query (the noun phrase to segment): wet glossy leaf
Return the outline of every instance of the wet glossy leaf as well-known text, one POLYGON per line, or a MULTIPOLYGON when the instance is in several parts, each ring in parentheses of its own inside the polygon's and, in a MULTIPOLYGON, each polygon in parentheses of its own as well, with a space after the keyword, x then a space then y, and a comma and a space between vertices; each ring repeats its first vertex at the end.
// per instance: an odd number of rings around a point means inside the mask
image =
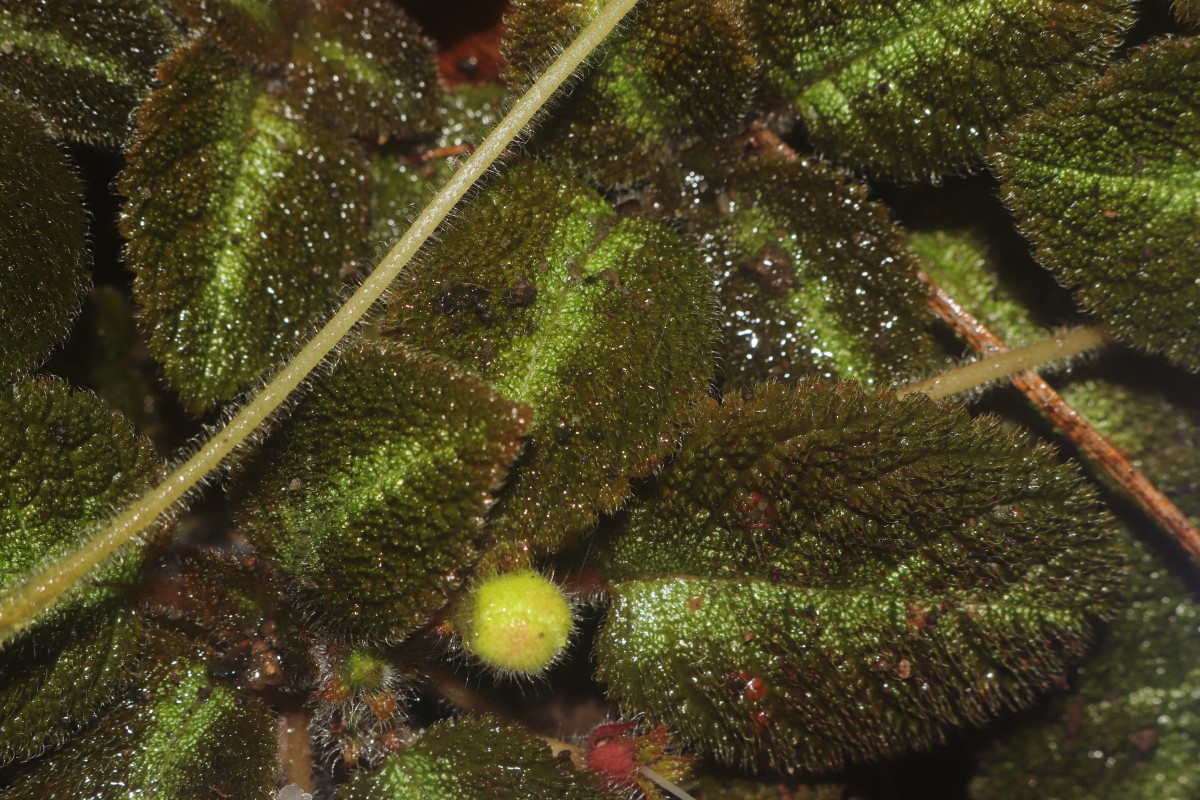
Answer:
POLYGON ((883 206, 869 200, 866 186, 847 181, 840 173, 814 160, 787 161, 763 158, 745 163, 735 171, 724 188, 715 215, 697 225, 709 259, 721 270, 722 333, 721 361, 729 388, 749 386, 769 377, 790 381, 813 375, 852 378, 869 385, 905 377, 927 367, 933 344, 926 331, 930 318, 923 290, 899 229, 894 226, 883 206))
POLYGON ((502 723, 490 717, 477 717, 439 724, 430 729, 416 745, 388 758, 381 770, 375 773, 358 772, 344 792, 345 800, 459 800, 463 798, 486 797, 495 800, 596 800, 605 797, 589 774, 574 774, 569 760, 554 757, 545 741, 518 727, 502 723))
POLYGON ((0 92, 0 261, 5 273, 0 285, 0 383, 10 382, 43 361, 51 347, 65 338, 89 283, 86 214, 82 205, 83 189, 81 181, 60 150, 48 137, 44 125, 23 103, 0 92))
MULTIPOLYGON (((151 445, 93 395, 71 391, 59 382, 23 381, 5 388, 0 396, 0 591, 17 586, 25 575, 64 553, 133 492, 147 487, 161 470, 151 445)), ((26 757, 61 742, 73 730, 84 723, 125 684, 135 653, 136 624, 123 607, 141 566, 142 551, 135 545, 64 599, 51 613, 0 651, 0 715, 6 720, 0 738, 0 762, 26 757)))
POLYGON ((268 709, 259 701, 227 685, 213 684, 207 676, 208 651, 171 636, 166 644, 160 643, 154 658, 138 677, 143 687, 105 713, 72 744, 39 763, 6 791, 5 800, 42 800, 48 796, 109 800, 148 797, 164 800, 210 800, 215 797, 231 800, 264 800, 274 789, 275 723, 268 709))
POLYGON ((302 116, 344 129, 382 137, 392 136, 409 137, 435 129, 440 93, 431 43, 421 35, 419 29, 401 9, 380 0, 316 0, 300 17, 288 61, 289 98, 302 116))
MULTIPOLYGON (((162 470, 151 443, 135 434, 129 424, 92 394, 70 391, 64 384, 49 380, 28 380, 6 387, 0 395, 0 548, 0 590, 16 586, 27 573, 72 550, 93 524, 103 521, 132 494, 149 486, 162 470)), ((77 587, 59 605, 51 617, 70 618, 78 611, 115 595, 137 575, 141 559, 138 548, 127 548, 127 554, 103 567, 91 583, 77 587)))
MULTIPOLYGON (((535 138, 552 160, 562 159, 588 177, 611 186, 643 181, 653 164, 682 139, 728 133, 746 115, 754 95, 758 69, 752 47, 738 19, 736 4, 727 0, 662 0, 644 5, 628 28, 608 42, 606 54, 535 138)), ((602 3, 572 3, 561 0, 518 0, 506 18, 509 35, 505 45, 509 80, 519 85, 536 77, 549 61, 555 47, 561 48, 591 17, 602 3)))
POLYGON ((167 379, 192 409, 201 409, 234 396, 301 343, 361 255, 366 231, 366 158, 358 148, 322 126, 307 124, 268 91, 264 81, 232 63, 206 38, 182 48, 161 70, 166 85, 153 93, 138 114, 138 131, 118 186, 128 199, 122 214, 122 231, 129 240, 127 258, 136 275, 133 291, 142 308, 151 351, 162 363, 167 379))
POLYGON ((319 381, 249 466, 238 487, 239 518, 249 537, 293 578, 302 603, 336 628, 377 637, 398 639, 420 626, 460 583, 485 542, 482 519, 508 467, 520 451, 520 438, 529 422, 529 408, 503 399, 478 378, 431 358, 411 355, 397 345, 361 344, 348 351, 332 374, 319 381))
POLYGON ((502 538, 548 549, 594 523, 598 513, 616 511, 627 497, 631 477, 649 475, 670 449, 689 405, 704 393, 710 375, 713 321, 711 280, 699 258, 679 236, 654 223, 618 217, 596 193, 538 164, 518 166, 463 210, 455 226, 446 231, 422 265, 401 278, 384 324, 385 331, 418 349, 446 356, 492 381, 502 395, 529 404, 536 413, 524 456, 493 516, 502 538))
POLYGON ((80 727, 91 721, 102 708, 116 698, 128 685, 137 662, 139 622, 122 598, 112 598, 75 612, 73 618, 53 620, 9 643, 0 653, 0 717, 6 722, 0 730, 0 764, 33 756, 61 744, 80 727))
POLYGON ((1017 116, 1095 73, 1133 19, 1127 0, 1053 2, 1041 0, 999 3, 992 0, 809 1, 805 0, 756 0, 747 7, 746 17, 764 59, 768 76, 794 103, 813 143, 832 160, 871 173, 916 179, 980 161, 987 141, 1017 116))
POLYGON ((6 0, 0 10, 0 85, 14 90, 44 115, 57 135, 115 149, 128 137, 130 114, 151 86, 154 66, 176 42, 178 34, 161 8, 151 0, 6 0))
POLYGON ((1011 707, 1024 705, 1080 656, 1096 618, 1111 609, 1122 562, 1108 523, 1074 470, 1058 465, 1050 451, 1004 429, 996 418, 969 419, 963 410, 936 405, 923 396, 867 395, 855 384, 804 383, 795 388, 765 384, 752 400, 728 400, 702 417, 646 504, 634 509, 612 549, 609 568, 613 604, 597 642, 601 677, 625 709, 668 724, 686 742, 727 762, 819 771, 940 741, 952 728, 981 722, 1011 707))
POLYGON ((980 775, 972 785, 971 797, 982 800, 1029 796, 1078 800, 1187 800, 1196 796, 1198 780, 1195 771, 1200 749, 1200 608, 1183 584, 1150 555, 1140 550, 1133 555, 1133 578, 1128 605, 1110 627, 1101 646, 1081 668, 1072 691, 1025 720, 1023 728, 1008 733, 983 753, 980 775))
POLYGON ((1200 199, 1195 186, 1200 163, 1200 45, 1197 39, 1165 40, 1134 55, 1076 93, 1023 119, 996 148, 993 162, 1004 181, 1002 192, 1025 232, 1036 245, 1038 258, 1075 291, 1081 303, 1104 319, 1118 336, 1146 349, 1159 352, 1194 369, 1200 367, 1200 265, 1193 234, 1200 225, 1200 199))

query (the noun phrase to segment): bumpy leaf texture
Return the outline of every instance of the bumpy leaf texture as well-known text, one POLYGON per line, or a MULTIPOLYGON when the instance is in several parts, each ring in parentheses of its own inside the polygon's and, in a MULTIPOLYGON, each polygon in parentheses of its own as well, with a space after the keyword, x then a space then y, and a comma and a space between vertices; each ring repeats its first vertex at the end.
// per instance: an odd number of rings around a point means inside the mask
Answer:
POLYGON ((813 143, 832 160, 867 172, 915 180, 981 161, 987 141, 1017 116, 1095 73, 1132 22, 1131 4, 1124 0, 1055 1, 939 0, 851 0, 844 2, 797 0, 754 0, 747 4, 746 17, 771 81, 793 101, 813 143))
POLYGON ((430 729, 417 744, 389 758, 377 773, 358 772, 344 792, 345 800, 460 800, 464 798, 491 798, 495 800, 599 800, 606 797, 590 774, 574 774, 569 761, 553 757, 547 743, 519 727, 501 723, 489 716, 441 723, 430 729))
POLYGON ((42 113, 58 136, 116 149, 128 138, 130 114, 150 87, 155 65, 177 41, 178 34, 163 10, 153 0, 6 0, 0 10, 0 86, 12 89, 42 113))
POLYGON ((626 709, 667 723, 690 745, 731 763, 823 770, 936 742, 955 726, 980 723, 1008 708, 1024 705, 1081 654, 1096 618, 1110 611, 1122 563, 1108 523, 1074 470, 1056 464, 1052 453, 989 418, 969 419, 964 411, 917 396, 868 395, 856 384, 803 383, 794 388, 767 384, 752 398, 713 406, 697 425, 645 504, 633 510, 612 548, 609 567, 613 604, 597 641, 601 677, 626 709))
POLYGON ((43 800, 47 797, 129 800, 151 797, 161 800, 210 800, 215 797, 237 800, 261 800, 270 796, 274 783, 275 723, 269 710, 259 701, 227 685, 213 684, 207 676, 208 651, 170 634, 160 634, 152 660, 139 677, 144 687, 109 710, 68 747, 37 763, 5 792, 5 800, 43 800))
POLYGON ((0 261, 5 271, 0 285, 0 383, 8 383, 42 362, 52 346, 65 338, 89 284, 86 214, 82 205, 83 184, 46 132, 44 123, 23 103, 0 92, 0 261))
POLYGON ((238 518, 251 540, 293 578, 302 604, 337 629, 378 638, 398 639, 423 624, 465 577, 465 572, 486 544, 482 519, 508 467, 520 451, 520 438, 529 424, 529 408, 500 397, 481 380, 433 358, 412 355, 396 344, 363 343, 349 349, 330 376, 320 379, 237 482, 238 518))
POLYGON ((447 357, 491 380, 502 395, 530 405, 536 414, 523 456, 492 521, 506 542, 524 541, 540 549, 552 549, 567 535, 588 529, 599 513, 616 511, 626 498, 632 477, 649 475, 669 451, 690 405, 703 395, 711 375, 715 327, 712 282, 698 255, 676 234, 653 222, 619 217, 599 195, 572 179, 535 163, 517 166, 462 210, 456 225, 444 233, 419 267, 400 279, 383 326, 385 332, 418 349, 447 357))
MULTIPOLYGON (((147 488, 162 470, 149 442, 135 435, 128 423, 109 410, 94 395, 70 391, 64 384, 44 380, 18 382, 0 393, 0 592, 16 586, 28 572, 69 551, 92 526, 103 520, 133 492, 147 488)), ((128 548, 124 556, 104 567, 90 583, 76 589, 51 613, 0 651, 0 716, 6 721, 0 736, 0 762, 29 756, 60 742, 121 690, 136 659, 136 620, 122 609, 127 587, 135 581, 141 565, 141 551, 128 548)))
POLYGON ((867 188, 817 161, 763 158, 748 161, 733 172, 723 189, 714 214, 691 221, 709 259, 721 273, 722 328, 721 361, 727 388, 749 386, 769 377, 789 381, 813 375, 855 379, 867 385, 905 377, 925 368, 932 355, 924 290, 917 277, 902 234, 890 220, 883 206, 868 199, 867 188))
POLYGON ((1128 593, 1130 603, 1106 633, 1103 644, 1081 668, 1073 691, 1033 716, 986 751, 971 795, 978 800, 1031 796, 1077 800, 1188 800, 1198 793, 1195 769, 1200 749, 1200 609, 1181 580, 1172 576, 1147 552, 1134 549, 1134 577, 1128 593))
POLYGON ((127 199, 122 216, 122 232, 128 238, 127 258, 135 273, 134 296, 141 304, 151 352, 163 365, 166 378, 191 408, 198 410, 233 396, 301 343, 341 282, 339 274, 353 271, 366 231, 366 157, 342 135, 302 120, 267 89, 266 83, 219 51, 210 38, 199 38, 177 51, 161 70, 164 86, 154 91, 137 114, 139 127, 118 186, 127 199))
POLYGON ((1200 260, 1194 241, 1200 214, 1200 39, 1166 39, 1134 53, 1130 59, 1075 93, 1023 119, 997 146, 992 162, 1005 183, 1002 190, 1021 227, 1037 246, 1037 257, 1074 290, 1083 305, 1103 318, 1120 338, 1200 370, 1200 260))
MULTIPOLYGON (((641 7, 635 20, 607 42, 605 56, 535 138, 551 160, 561 160, 588 177, 608 186, 643 181, 660 159, 683 138, 726 134, 746 115, 754 97, 758 70, 752 46, 739 21, 736 4, 727 0, 659 0, 641 7)), ((603 4, 599 2, 573 3, 560 0, 517 0, 505 20, 509 33, 505 43, 508 80, 519 85, 529 82, 549 63, 555 48, 562 48, 603 4)))

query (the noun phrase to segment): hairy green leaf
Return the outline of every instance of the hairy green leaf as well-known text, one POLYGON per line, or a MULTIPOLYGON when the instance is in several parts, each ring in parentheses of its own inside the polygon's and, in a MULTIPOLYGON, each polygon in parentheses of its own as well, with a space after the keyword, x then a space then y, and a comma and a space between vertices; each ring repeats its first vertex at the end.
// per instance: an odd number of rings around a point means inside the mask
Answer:
POLYGON ((1186 800, 1197 795, 1196 765, 1200 749, 1200 608, 1181 581, 1168 573, 1150 554, 1136 547, 1129 605, 1111 626, 1101 647, 1080 670, 1073 691, 1026 720, 1024 727, 1001 738, 983 754, 980 774, 972 786, 972 796, 978 800, 1031 796, 1077 800, 1186 800))
POLYGON ((104 705, 114 700, 128 684, 137 662, 140 623, 121 598, 112 598, 75 612, 72 618, 54 619, 23 635, 0 651, 0 717, 6 722, 0 729, 0 763, 29 758, 63 743, 75 730, 91 721, 104 705))
POLYGON ((259 701, 229 686, 210 683, 207 674, 208 651, 164 633, 153 661, 139 677, 144 687, 112 708, 69 746, 40 762, 6 791, 5 800, 43 800, 48 797, 118 800, 151 797, 161 800, 265 800, 274 788, 275 725, 269 710, 259 701))
MULTIPOLYGON (((0 399, 0 591, 14 587, 31 570, 68 553, 85 534, 135 492, 146 489, 161 473, 162 467, 149 441, 136 435, 129 424, 92 394, 70 391, 63 383, 44 379, 23 381, 3 389, 0 399)), ((76 588, 68 600, 48 618, 67 618, 116 594, 139 573, 141 553, 133 548, 101 570, 91 584, 76 588)))
POLYGON ((367 161, 361 150, 325 127, 306 123, 267 89, 266 81, 239 67, 204 37, 179 50, 161 69, 165 86, 153 92, 137 115, 138 130, 118 186, 128 199, 122 214, 122 231, 129 240, 127 258, 136 275, 133 293, 142 306, 151 352, 162 362, 166 377, 191 409, 201 409, 236 395, 298 345, 361 257, 366 230, 367 161))
POLYGON ((291 34, 296 18, 310 0, 165 0, 194 31, 204 31, 226 52, 244 62, 264 67, 279 67, 286 61, 291 47, 291 34))
POLYGON ((529 422, 529 408, 505 400, 476 377, 428 357, 412 355, 395 344, 368 343, 351 348, 328 378, 321 379, 250 465, 238 485, 239 518, 249 537, 294 579, 302 603, 337 628, 375 637, 398 639, 423 624, 465 577, 463 571, 477 558, 484 543, 483 516, 510 463, 520 451, 520 438, 529 422))
POLYGON ((1200 0, 1174 0, 1173 5, 1176 17, 1182 22, 1193 24, 1200 22, 1200 0))
POLYGON ((492 381, 502 395, 532 406, 536 415, 523 458, 498 506, 495 524, 506 542, 521 540, 546 550, 593 524, 598 513, 616 511, 628 495, 631 477, 649 475, 670 449, 689 405, 702 395, 710 376, 714 327, 712 282, 700 259, 676 233, 649 222, 619 217, 596 193, 536 163, 518 166, 462 210, 457 225, 445 233, 420 268, 400 278, 383 329, 418 349, 446 356, 492 381))
POLYGON ((1020 113, 1035 107, 1095 72, 1133 20, 1128 0, 1020 0, 1016 3, 993 0, 842 0, 756 0, 747 4, 746 18, 765 61, 767 74, 794 103, 813 143, 833 160, 867 172, 914 180, 980 161, 987 141, 1020 113))
POLYGON ((597 642, 601 677, 626 708, 668 723, 686 742, 727 762, 820 770, 930 744, 957 726, 980 723, 1006 709, 1027 704, 1036 691, 1059 677, 1084 648, 1095 618, 1110 611, 1122 561, 1108 524, 1074 470, 1057 465, 1050 451, 1006 430, 994 418, 969 419, 964 411, 917 396, 866 395, 856 384, 804 383, 794 388, 767 384, 751 400, 730 400, 703 416, 645 504, 631 511, 609 559, 613 604, 597 642))
MULTIPOLYGON (((644 179, 654 163, 682 138, 726 134, 745 116, 754 97, 758 70, 754 52, 737 17, 737 4, 728 0, 661 0, 643 5, 635 21, 609 43, 603 59, 535 138, 552 160, 562 159, 583 174, 608 185, 628 184, 644 179)), ((548 62, 553 49, 562 46, 599 9, 600 2, 574 3, 561 0, 517 0, 506 19, 509 35, 505 43, 509 80, 519 84, 532 80, 548 62)))
MULTIPOLYGON (((134 491, 147 487, 162 469, 148 440, 136 436, 127 422, 109 410, 95 395, 71 391, 60 382, 26 380, 4 388, 0 397, 0 592, 18 585, 27 573, 70 550, 80 537, 134 491)), ((83 724, 122 688, 135 657, 136 622, 122 609, 128 587, 137 577, 143 557, 135 548, 101 570, 90 584, 80 587, 52 613, 0 651, 0 717, 6 719, 0 735, 0 763, 29 756, 62 742, 74 729, 83 724)))
POLYGON ((708 257, 723 274, 720 289, 723 312, 721 360, 729 387, 749 386, 769 377, 790 381, 816 373, 826 377, 854 378, 868 385, 904 377, 924 367, 931 353, 925 295, 901 234, 881 205, 869 200, 866 186, 846 181, 845 176, 814 160, 755 159, 736 169, 723 189, 715 218, 700 221, 699 232, 708 257))
POLYGON ((743 778, 726 778, 703 777, 698 781, 698 785, 688 788, 697 800, 843 800, 846 796, 847 788, 843 785, 832 783, 804 783, 784 782, 774 779, 759 781, 743 778))
POLYGON ((574 774, 569 761, 553 757, 547 743, 519 727, 502 723, 490 717, 475 717, 437 724, 415 745, 389 758, 377 773, 358 772, 344 793, 346 800, 460 800, 464 798, 489 798, 493 800, 596 800, 605 797, 590 774, 574 774))
POLYGON ((0 92, 0 257, 5 276, 0 283, 0 383, 8 383, 42 362, 51 347, 65 338, 89 283, 86 215, 82 205, 83 186, 74 170, 48 136, 44 125, 24 104, 0 92))
POLYGON ((161 7, 151 0, 6 0, 0 10, 0 86, 13 89, 42 113, 57 135, 115 149, 128 137, 130 114, 150 87, 154 66, 176 42, 178 35, 161 7))
POLYGON ((1200 39, 1167 39, 1140 51, 1076 93, 1026 117, 998 145, 992 161, 1004 181, 1003 194, 1025 232, 1037 246, 1037 257, 1075 291, 1081 303, 1104 319, 1119 337, 1191 367, 1200 369, 1200 262, 1193 236, 1200 223, 1200 39))

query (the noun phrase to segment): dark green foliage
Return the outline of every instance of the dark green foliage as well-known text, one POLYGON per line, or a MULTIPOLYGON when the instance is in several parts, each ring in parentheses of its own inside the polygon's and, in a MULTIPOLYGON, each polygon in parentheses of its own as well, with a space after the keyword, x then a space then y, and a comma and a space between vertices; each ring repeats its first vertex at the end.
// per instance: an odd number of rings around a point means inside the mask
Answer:
MULTIPOLYGON (((24 381, 5 388, 0 396, 0 590, 15 587, 29 571, 66 551, 131 493, 145 488, 159 473, 159 464, 148 441, 135 435, 127 422, 107 409, 93 394, 73 393, 59 382, 24 381)), ((54 612, 0 651, 0 717, 5 720, 0 737, 0 762, 30 756, 59 743, 113 697, 128 680, 128 670, 135 658, 132 642, 139 628, 122 604, 140 569, 141 552, 130 548, 126 554, 101 570, 94 582, 76 590, 54 612)))
POLYGON ((439 92, 432 47, 403 12, 383 0, 322 0, 303 4, 309 6, 301 16, 287 64, 290 101, 297 112, 307 119, 382 138, 390 136, 409 137, 436 129, 439 92))
POLYGON ((727 386, 740 388, 770 377, 791 381, 813 374, 856 379, 868 385, 903 378, 927 366, 932 343, 925 331, 929 318, 925 294, 906 249, 903 235, 891 222, 884 207, 868 199, 867 188, 814 160, 788 161, 764 157, 747 162, 732 173, 720 196, 724 202, 712 217, 695 225, 711 262, 721 271, 722 331, 721 359, 727 386))
POLYGON ((741 778, 717 778, 707 777, 701 779, 695 787, 689 787, 696 800, 844 800, 846 793, 846 787, 835 783, 798 784, 790 781, 764 781, 741 778))
POLYGON ((1174 0, 1173 5, 1176 17, 1182 22, 1193 24, 1200 22, 1200 0, 1174 0))
MULTIPOLYGON (((758 72, 753 50, 738 19, 736 3, 728 0, 661 0, 643 5, 635 21, 607 45, 606 55, 539 135, 538 142, 552 161, 560 159, 590 178, 611 186, 643 181, 654 164, 682 137, 728 133, 746 114, 754 97, 758 72)), ((505 44, 511 82, 522 84, 535 77, 549 61, 554 47, 566 44, 603 3, 578 4, 555 0, 517 0, 506 20, 510 35, 505 44)))
MULTIPOLYGON (((51 347, 66 337, 90 280, 87 266, 86 217, 82 204, 82 183, 63 155, 47 135, 44 124, 22 103, 0 91, 0 204, 0 267, 5 275, 0 282, 0 383, 8 383, 42 362, 51 347)), ((0 9, 0 27, 8 12, 0 9)))
POLYGON ((0 9, 0 87, 11 89, 38 109, 57 135, 115 149, 124 142, 129 131, 129 116, 151 85, 154 66, 176 42, 178 34, 158 4, 148 0, 7 0, 0 9))
POLYGON ((1196 764, 1200 754, 1200 610, 1181 581, 1169 574, 1153 557, 1130 544, 1134 571, 1128 606, 1108 630, 1102 644, 1080 670, 1072 691, 1025 721, 1027 727, 1004 736, 983 755, 981 775, 972 786, 972 797, 982 800, 1035 796, 1047 800, 1186 800, 1197 796, 1196 764))
POLYGON ((1076 291, 1082 304, 1102 317, 1119 337, 1196 369, 1200 367, 1200 266, 1194 239, 1200 224, 1200 200, 1195 189, 1200 157, 1200 39, 1168 39, 1140 51, 1076 93, 1024 118, 997 147, 992 161, 1004 181, 1003 193, 1024 231, 1036 244, 1038 258, 1076 291))
POLYGON ((210 30, 215 41, 238 60, 255 66, 274 77, 282 73, 281 93, 295 114, 310 124, 382 137, 416 135, 436 126, 438 91, 432 47, 404 13, 391 4, 374 0, 170 0, 195 27, 210 30))
POLYGON ((677 234, 648 221, 620 217, 593 191, 539 164, 517 166, 463 209, 455 226, 444 234, 420 267, 401 278, 384 324, 385 331, 416 348, 448 357, 492 381, 503 395, 531 405, 536 415, 522 460, 499 505, 495 525, 506 542, 524 541, 540 549, 554 548, 566 535, 587 529, 600 513, 615 511, 625 501, 632 477, 649 475, 671 447, 687 409, 704 392, 710 376, 713 333, 712 282, 700 259, 677 234))
POLYGON ((885 393, 867 395, 855 384, 805 383, 793 388, 766 384, 751 401, 728 400, 703 417, 645 505, 633 510, 609 557, 613 605, 597 642, 601 677, 625 708, 668 723, 685 741, 728 762, 812 769, 837 768, 844 760, 876 757, 941 740, 953 726, 978 724, 1010 707, 1027 705, 1037 690, 1056 680, 1081 653, 1096 618, 1111 610, 1122 561, 1108 524, 1074 470, 1057 465, 1050 451, 1003 429, 995 418, 969 419, 964 412, 915 395, 899 401, 885 393))
POLYGON ((305 124, 268 90, 265 82, 223 55, 206 37, 179 49, 161 69, 166 85, 152 93, 138 113, 138 128, 119 187, 126 198, 121 230, 128 239, 127 258, 136 275, 134 294, 141 305, 152 354, 163 363, 166 377, 190 408, 198 410, 234 396, 299 344, 341 284, 340 275, 354 271, 366 232, 367 160, 359 148, 328 128, 305 124))
POLYGON ((171 634, 162 634, 140 677, 145 688, 114 706, 69 746, 38 763, 5 793, 5 800, 44 800, 48 797, 105 800, 151 797, 161 800, 266 800, 274 787, 275 724, 265 705, 230 686, 211 683, 207 676, 207 651, 171 634))
POLYGON ((813 143, 830 159, 867 172, 914 180, 980 161, 987 141, 1014 117, 1095 73, 1133 19, 1128 0, 998 2, 994 0, 843 0, 751 0, 745 15, 766 65, 767 76, 793 101, 813 143))
POLYGON ((239 518, 251 540, 293 578, 302 605, 336 628, 372 637, 399 638, 420 626, 459 585, 484 544, 483 516, 510 463, 520 451, 520 438, 529 422, 529 408, 503 399, 479 379, 435 359, 412 355, 395 344, 363 343, 349 349, 329 377, 319 379, 279 431, 245 469, 238 483, 239 518))
MULTIPOLYGON (((0 533, 0 590, 17 585, 28 572, 73 549, 80 539, 131 495, 148 487, 162 471, 150 441, 136 435, 127 421, 110 411, 96 396, 83 392, 73 392, 60 382, 44 379, 23 381, 0 391, 0 533)), ((94 584, 78 587, 50 618, 66 619, 119 593, 136 579, 142 558, 137 548, 128 548, 124 558, 116 558, 100 571, 94 584)))
POLYGON ((130 681, 137 661, 139 620, 117 600, 105 600, 69 619, 60 619, 45 623, 9 644, 0 653, 0 720, 0 765, 16 759, 25 759, 62 744, 75 730, 91 721, 102 707, 117 697, 130 681))
POLYGON ((358 772, 343 794, 346 800, 461 800, 465 798, 488 798, 492 800, 598 800, 605 796, 590 775, 573 773, 570 761, 553 756, 547 743, 522 728, 502 723, 490 717, 479 717, 438 724, 427 732, 417 744, 388 759, 377 773, 358 772))

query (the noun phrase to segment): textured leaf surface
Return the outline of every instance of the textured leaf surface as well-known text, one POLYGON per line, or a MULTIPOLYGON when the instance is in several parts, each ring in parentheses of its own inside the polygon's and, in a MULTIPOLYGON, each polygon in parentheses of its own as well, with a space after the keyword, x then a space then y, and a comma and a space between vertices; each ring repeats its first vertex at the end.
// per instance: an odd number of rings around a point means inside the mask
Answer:
POLYGON ((1053 800, 1187 800, 1198 794, 1195 766, 1200 755, 1200 608, 1182 583, 1144 551, 1133 554, 1133 582, 1127 594, 1131 602, 1110 627, 1101 646, 1082 667, 1073 691, 1025 721, 1026 726, 1005 736, 985 752, 971 795, 978 800, 1031 796, 1053 800))
POLYGON ((791 381, 814 374, 855 379, 868 385, 907 376, 925 367, 931 351, 925 295, 901 235, 881 205, 868 199, 866 186, 847 182, 841 174, 816 161, 787 161, 766 158, 748 162, 734 172, 720 196, 726 201, 699 234, 710 259, 721 270, 722 338, 721 360, 727 385, 740 388, 770 377, 791 381))
POLYGON ((139 677, 144 687, 108 711, 75 742, 39 763, 6 791, 5 800, 41 800, 51 797, 117 800, 151 797, 161 800, 211 800, 214 796, 231 800, 265 800, 274 788, 275 723, 264 704, 227 685, 212 684, 207 677, 206 652, 173 637, 166 646, 160 644, 157 659, 139 677))
POLYGON ((794 388, 767 384, 749 401, 729 400, 703 417, 645 505, 633 510, 611 553, 612 606, 598 640, 600 675, 625 708, 667 723, 687 742, 725 761, 787 768, 830 769, 849 759, 875 757, 938 741, 953 727, 983 721, 1009 707, 1024 705, 1080 655, 1096 617, 1110 610, 1122 562, 1108 526, 1073 469, 1057 466, 1050 451, 1003 429, 995 418, 969 419, 962 410, 936 406, 923 396, 866 395, 854 384, 806 383, 794 388))
POLYGON ((1175 0, 1173 7, 1177 18, 1181 21, 1187 23, 1195 23, 1200 22, 1200 0, 1175 0))
POLYGON ((1075 290, 1083 305, 1103 318, 1118 336, 1146 349, 1159 352, 1194 369, 1200 367, 1200 265, 1194 240, 1200 215, 1200 39, 1168 39, 1141 51, 1076 93, 1022 120, 998 146, 993 161, 1004 182, 1003 194, 1027 235, 1035 242, 1039 259, 1075 290))
MULTIPOLYGON (((10 382, 42 361, 52 346, 65 338, 89 283, 86 216, 82 203, 83 188, 78 176, 46 133, 43 124, 21 102, 0 93, 0 261, 5 273, 0 285, 0 382, 10 382)), ((0 21, 9 12, 0 10, 0 21)))
POLYGON ((77 613, 73 619, 56 619, 12 641, 0 653, 0 717, 6 722, 0 730, 0 765, 16 759, 26 759, 61 744, 79 727, 91 721, 103 706, 115 699, 128 684, 137 661, 139 622, 118 598, 77 613))
POLYGON ((490 379, 503 395, 532 406, 536 415, 524 456, 498 507, 496 524, 507 541, 521 539, 547 549, 556 546, 565 535, 588 528, 599 513, 617 510, 627 496, 631 477, 649 475, 674 442, 680 420, 710 378, 713 325, 712 282, 700 259, 679 236, 653 223, 618 217, 596 193, 537 164, 519 166, 463 210, 456 226, 445 232, 424 263, 401 278, 383 329, 418 349, 444 355, 490 379))
POLYGON ((58 135, 115 149, 125 140, 129 131, 129 116, 151 85, 155 63, 166 55, 178 36, 162 8, 150 0, 6 0, 0 10, 0 85, 12 88, 46 117, 58 135))
MULTIPOLYGON (((109 410, 95 395, 70 391, 64 384, 43 379, 6 386, 0 395, 0 535, 0 591, 12 588, 29 572, 74 549, 90 527, 102 521, 133 494, 148 487, 162 471, 150 441, 137 436, 125 420, 109 410)), ((140 566, 140 553, 129 547, 128 558, 111 561, 96 576, 97 583, 76 587, 50 616, 65 618, 120 592, 115 587, 133 580, 140 566)))
POLYGON ((987 141, 1018 113, 1037 107, 1061 91, 1092 75, 1133 20, 1127 0, 998 2, 994 0, 851 0, 844 2, 797 0, 756 0, 747 6, 746 17, 765 61, 767 74, 793 101, 813 143, 831 159, 864 171, 915 179, 980 161, 987 141))
MULTIPOLYGON (((91 394, 70 391, 64 384, 47 381, 24 381, 4 388, 0 397, 0 591, 14 587, 35 568, 73 548, 83 533, 102 520, 134 491, 146 488, 161 468, 148 441, 136 436, 129 425, 91 394)), ((135 657, 135 623, 123 609, 125 586, 137 579, 142 553, 132 549, 124 557, 103 567, 92 582, 75 590, 50 614, 0 651, 0 716, 6 721, 0 732, 0 762, 31 755, 60 742, 117 694, 135 657)))
MULTIPOLYGON (((753 99, 758 70, 754 52, 737 15, 735 3, 724 0, 661 0, 643 5, 634 21, 606 44, 606 54, 535 138, 553 160, 563 159, 581 173, 606 185, 620 185, 644 180, 655 161, 682 138, 698 135, 711 136, 729 132, 746 114, 753 99)), ((510 35, 505 44, 509 80, 519 85, 530 81, 548 64, 554 49, 567 45, 572 35, 587 22, 603 3, 573 3, 562 0, 517 0, 505 21, 510 35)))
POLYGON ((294 578, 304 603, 337 627, 378 637, 399 638, 423 624, 459 584, 485 541, 481 519, 510 463, 518 455, 529 408, 504 400, 479 379, 432 358, 412 356, 396 345, 364 344, 349 350, 330 377, 320 380, 249 467, 239 489, 240 520, 251 539, 294 578))
POLYGON ((366 158, 359 149, 321 126, 306 124, 266 89, 265 81, 240 68, 203 38, 180 50, 161 70, 166 85, 154 92, 138 114, 138 131, 118 186, 128 199, 122 215, 122 231, 129 240, 127 258, 136 275, 133 293, 142 306, 151 352, 162 362, 167 379, 193 410, 233 397, 302 341, 341 283, 338 275, 351 272, 360 256, 366 230, 366 158))
POLYGON ((595 800, 605 797, 590 776, 573 773, 569 762, 554 757, 546 742, 517 727, 501 723, 489 717, 463 719, 435 726, 414 746, 389 758, 377 773, 358 772, 344 793, 346 800, 457 800, 476 797, 497 800, 595 800))

